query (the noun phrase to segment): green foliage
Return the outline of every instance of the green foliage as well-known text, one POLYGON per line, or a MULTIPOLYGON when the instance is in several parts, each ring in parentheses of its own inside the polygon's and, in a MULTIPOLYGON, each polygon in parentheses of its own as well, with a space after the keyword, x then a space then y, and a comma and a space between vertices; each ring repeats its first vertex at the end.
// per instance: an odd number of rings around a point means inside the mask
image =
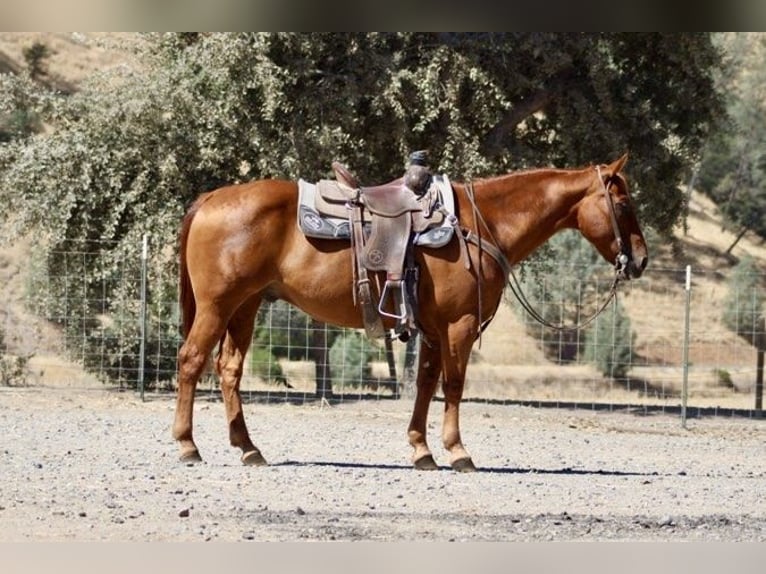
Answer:
MULTIPOLYGON (((571 325, 580 324, 595 311, 607 295, 613 277, 609 273, 611 269, 579 233, 569 230, 564 230, 552 238, 543 248, 545 254, 544 258, 537 257, 523 266, 521 283, 523 292, 535 310, 549 323, 571 325)), ((546 358, 562 365, 576 361, 582 345, 580 330, 556 331, 542 325, 535 320, 514 300, 508 300, 524 320, 527 333, 541 344, 546 358)))
POLYGON ((600 372, 606 377, 616 380, 625 379, 633 363, 634 349, 636 333, 631 331, 630 320, 621 304, 618 300, 616 305, 606 311, 596 319, 586 332, 583 357, 586 361, 594 363, 600 372))
POLYGON ((730 373, 727 369, 717 368, 713 370, 713 375, 717 384, 728 389, 732 390, 736 392, 737 388, 733 381, 730 373))
POLYGON ((26 384, 29 374, 29 370, 28 365, 29 357, 21 356, 0 355, 0 386, 21 386, 26 384))
MULTIPOLYGON (((710 122, 721 111, 712 78, 719 61, 708 34, 663 34, 267 33, 231 34, 148 35, 136 69, 120 68, 94 77, 70 98, 54 98, 41 112, 54 131, 19 148, 6 145, 0 155, 14 159, 2 172, 2 192, 24 200, 18 226, 39 225, 57 240, 74 237, 116 239, 152 229, 163 244, 172 243, 183 206, 201 191, 240 179, 267 177, 317 177, 327 174, 333 157, 347 162, 368 182, 399 175, 410 150, 430 148, 434 166, 458 178, 551 163, 561 166, 611 160, 627 149, 647 220, 666 230, 676 218, 683 197, 672 185, 683 181, 685 165, 696 157, 710 122)), ((21 87, 11 81, 2 93, 21 87)))
POLYGON ((766 54, 766 36, 759 34, 727 34, 722 37, 721 43, 727 50, 729 67, 727 74, 723 75, 720 81, 727 95, 728 113, 724 121, 719 122, 706 147, 699 171, 699 188, 719 205, 728 225, 738 231, 742 228, 749 229, 766 239, 766 70, 762 64, 766 54))
POLYGON ((0 327, 0 386, 20 386, 26 384, 29 374, 29 369, 28 364, 31 356, 15 356, 6 354, 8 349, 5 340, 5 333, 1 325, 0 327))
POLYGON ((727 294, 722 304, 723 310, 722 319, 726 327, 755 346, 760 333, 759 322, 764 316, 764 278, 755 261, 752 257, 746 256, 736 265, 728 281, 728 289, 727 294))
MULTIPOLYGON (((26 289, 32 310, 61 327, 68 358, 76 361, 104 381, 135 386, 139 378, 141 334, 140 316, 141 296, 140 290, 141 262, 139 257, 132 257, 108 242, 68 242, 59 250, 44 251, 35 250, 29 264, 29 275, 26 289)), ((151 279, 148 283, 147 327, 143 379, 147 386, 163 383, 173 378, 176 372, 175 362, 180 339, 175 307, 175 289, 151 279)), ((150 278, 157 277, 163 257, 151 258, 154 265, 147 269, 150 278)))
MULTIPOLYGON (((273 304, 261 307, 256 320, 257 324, 254 337, 256 343, 268 348, 277 357, 292 360, 314 360, 313 343, 311 330, 317 327, 311 318, 298 309, 283 301, 275 301, 273 304)), ((331 345, 341 330, 335 327, 327 326, 327 346, 331 345)))
POLYGON ((366 338, 355 331, 348 331, 336 338, 330 349, 329 358, 331 377, 335 388, 347 386, 354 387, 369 385, 373 381, 370 362, 377 358, 378 352, 366 338))
POLYGON ((32 78, 37 79, 48 75, 48 60, 52 54, 52 52, 46 43, 36 41, 30 47, 25 47, 22 51, 23 56, 30 74, 32 78))
POLYGON ((269 349, 254 343, 249 353, 249 358, 251 369, 254 374, 267 382, 284 382, 285 378, 284 373, 279 362, 269 349))
POLYGON ((44 92, 40 86, 33 81, 29 75, 12 76, 0 74, 0 145, 6 144, 5 148, 0 148, 0 173, 16 160, 16 156, 23 148, 22 143, 33 134, 40 132, 42 128, 41 117, 51 101, 51 95, 44 92), (7 145, 11 142, 16 142, 15 146, 7 145))

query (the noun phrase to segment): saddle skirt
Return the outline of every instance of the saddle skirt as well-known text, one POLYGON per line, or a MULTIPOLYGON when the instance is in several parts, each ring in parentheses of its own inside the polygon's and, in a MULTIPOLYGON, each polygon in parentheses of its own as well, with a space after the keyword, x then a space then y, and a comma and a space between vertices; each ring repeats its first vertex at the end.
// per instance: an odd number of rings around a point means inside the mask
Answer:
POLYGON ((411 213, 411 231, 414 235, 412 241, 414 245, 436 248, 446 245, 451 239, 454 232, 454 225, 450 218, 455 212, 453 190, 446 175, 437 175, 432 178, 432 184, 421 197, 402 185, 389 185, 378 188, 362 188, 362 192, 352 189, 333 180, 321 180, 315 184, 299 179, 299 196, 297 222, 300 229, 306 236, 315 238, 351 240, 351 209, 356 204, 362 204, 362 216, 365 235, 369 237, 376 220, 381 227, 387 226, 386 219, 399 219, 406 213, 411 213))

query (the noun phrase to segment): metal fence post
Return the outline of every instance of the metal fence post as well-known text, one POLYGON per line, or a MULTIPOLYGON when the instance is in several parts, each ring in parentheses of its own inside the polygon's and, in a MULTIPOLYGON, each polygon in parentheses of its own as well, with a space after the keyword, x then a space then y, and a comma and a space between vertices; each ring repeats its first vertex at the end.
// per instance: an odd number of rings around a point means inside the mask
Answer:
POLYGON ((143 235, 141 258, 141 279, 140 302, 140 339, 139 343, 138 382, 141 400, 144 401, 145 371, 145 354, 147 322, 147 266, 148 244, 148 235, 143 235))
POLYGON ((691 290, 691 265, 686 265, 686 274, 685 289, 686 293, 685 316, 683 354, 683 375, 681 405, 681 423, 683 428, 686 428, 687 407, 688 393, 688 371, 689 363, 688 359, 690 332, 690 312, 691 290))
POLYGON ((763 405, 763 389, 764 367, 764 352, 766 349, 766 318, 760 317, 757 324, 757 333, 755 338, 757 351, 756 378, 755 389, 755 414, 756 418, 763 418, 763 413, 762 407, 763 405))

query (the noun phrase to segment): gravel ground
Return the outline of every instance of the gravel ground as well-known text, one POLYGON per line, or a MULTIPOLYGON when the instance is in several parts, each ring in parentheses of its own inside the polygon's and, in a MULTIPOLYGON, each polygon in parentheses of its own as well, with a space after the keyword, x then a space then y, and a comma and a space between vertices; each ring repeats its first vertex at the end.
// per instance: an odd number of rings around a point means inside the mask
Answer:
POLYGON ((766 541, 766 424, 764 420, 711 418, 689 420, 685 430, 675 416, 544 409, 465 403, 462 412, 463 438, 480 472, 464 475, 449 470, 438 440, 442 403, 434 402, 430 419, 431 445, 442 471, 420 472, 411 469, 406 434, 410 401, 365 401, 334 405, 247 404, 246 415, 253 438, 271 465, 258 468, 243 467, 228 442, 222 403, 199 397, 195 406, 195 436, 205 462, 195 465, 180 464, 170 432, 174 406, 173 396, 148 396, 144 403, 134 393, 105 390, 0 387, 0 451, 3 460, 0 487, 0 541, 453 541, 766 541))

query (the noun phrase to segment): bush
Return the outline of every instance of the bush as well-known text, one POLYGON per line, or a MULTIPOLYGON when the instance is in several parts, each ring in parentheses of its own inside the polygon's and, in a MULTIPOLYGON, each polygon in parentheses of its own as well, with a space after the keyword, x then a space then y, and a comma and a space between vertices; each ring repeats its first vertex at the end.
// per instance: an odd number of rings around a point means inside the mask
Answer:
POLYGON ((6 355, 7 350, 7 346, 5 342, 5 331, 0 326, 0 386, 19 386, 25 384, 29 374, 28 363, 30 356, 16 356, 6 355))
MULTIPOLYGON (((521 283, 523 292, 537 312, 549 323, 572 326, 582 322, 589 314, 589 309, 595 310, 606 295, 606 282, 612 279, 606 275, 612 271, 589 243, 577 232, 566 230, 556 235, 540 249, 528 265, 523 266, 521 283), (604 275, 603 280, 598 277, 601 271, 604 275)), ((540 343, 546 358, 559 364, 575 363, 580 353, 582 345, 582 335, 580 330, 557 331, 540 324, 520 306, 516 306, 524 321, 527 334, 540 343)))
POLYGON ((254 344, 249 353, 251 370, 253 374, 270 383, 285 383, 286 381, 284 373, 279 362, 269 349, 259 345, 254 344))
MULTIPOLYGON (((286 358, 292 361, 315 359, 313 345, 312 330, 318 328, 316 323, 302 311, 283 301, 279 300, 269 304, 262 305, 257 315, 254 339, 255 343, 267 347, 274 356, 280 358, 286 358)), ((339 328, 323 325, 327 330, 327 344, 331 345, 340 332, 339 328)))
POLYGON ((331 378, 334 385, 359 387, 372 384, 373 380, 370 362, 377 358, 377 351, 366 338, 354 331, 349 331, 336 338, 330 349, 329 356, 331 378))
POLYGON ((625 312, 621 303, 617 301, 611 314, 607 309, 599 316, 589 328, 585 336, 584 349, 584 357, 586 361, 593 363, 604 376, 616 380, 625 379, 632 365, 634 355, 633 351, 636 333, 631 331, 629 318, 625 312))

